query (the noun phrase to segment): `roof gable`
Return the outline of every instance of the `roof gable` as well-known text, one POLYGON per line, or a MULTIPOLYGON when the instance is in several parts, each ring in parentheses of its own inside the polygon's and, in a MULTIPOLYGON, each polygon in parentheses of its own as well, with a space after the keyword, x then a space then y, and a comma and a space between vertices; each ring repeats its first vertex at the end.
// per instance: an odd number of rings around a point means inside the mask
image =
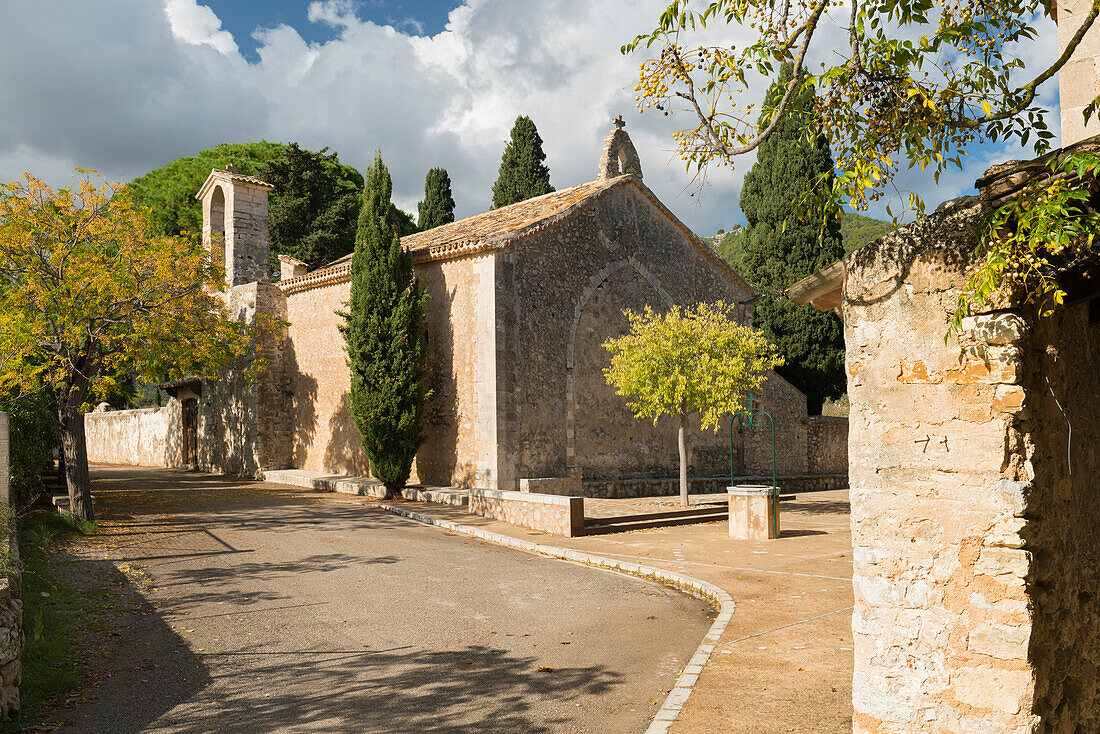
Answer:
MULTIPOLYGON (((725 271, 751 296, 757 290, 735 271, 662 204, 658 198, 636 176, 625 174, 614 178, 597 180, 540 196, 401 238, 402 247, 411 254, 415 263, 469 256, 484 251, 505 248, 530 235, 563 220, 608 192, 626 186, 632 186, 704 256, 725 271)), ((349 274, 351 254, 317 270, 281 283, 280 287, 288 293, 346 280, 349 274)))

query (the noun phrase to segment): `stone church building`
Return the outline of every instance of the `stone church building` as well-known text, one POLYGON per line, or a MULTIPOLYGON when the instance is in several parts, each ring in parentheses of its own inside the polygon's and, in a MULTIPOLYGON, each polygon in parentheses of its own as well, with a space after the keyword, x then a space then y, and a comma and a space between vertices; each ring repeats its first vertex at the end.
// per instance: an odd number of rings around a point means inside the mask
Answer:
MULTIPOLYGON (((627 331, 624 310, 722 300, 736 304, 740 319, 749 324, 755 290, 674 216, 643 183, 641 163, 620 119, 604 141, 596 180, 401 238, 428 296, 427 322, 430 356, 425 441, 416 458, 412 481, 433 485, 530 490, 603 496, 672 491, 679 464, 674 421, 636 420, 602 375, 610 359, 602 343, 627 331)), ((230 171, 213 170, 197 196, 203 201, 204 239, 214 261, 225 265, 230 312, 242 319, 264 310, 289 323, 282 336, 257 347, 269 366, 253 386, 230 374, 216 382, 183 381, 167 387, 176 399, 139 442, 131 429, 118 428, 122 413, 88 417, 89 450, 93 460, 111 460, 112 447, 150 443, 149 437, 164 434, 159 462, 250 476, 269 469, 293 468, 364 476, 370 471, 348 408, 349 375, 339 327, 350 290, 350 256, 308 273, 303 264, 283 255, 279 283, 268 278, 267 183, 230 171)), ((808 419, 804 395, 774 373, 767 382, 762 403, 776 418, 779 472, 790 475, 846 471, 846 455, 815 461, 809 446, 821 430, 839 433, 826 419, 808 419)), ((737 474, 771 472, 770 437, 745 435, 727 425, 719 432, 692 430, 691 477, 728 479, 731 457, 737 474)))

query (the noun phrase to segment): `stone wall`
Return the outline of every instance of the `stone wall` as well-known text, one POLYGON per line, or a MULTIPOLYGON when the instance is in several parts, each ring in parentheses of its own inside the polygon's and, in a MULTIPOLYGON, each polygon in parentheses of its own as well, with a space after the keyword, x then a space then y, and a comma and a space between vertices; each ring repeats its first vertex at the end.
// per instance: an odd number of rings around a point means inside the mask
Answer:
MULTIPOLYGON (((657 423, 632 417, 623 398, 607 383, 603 373, 611 358, 602 343, 625 332, 628 326, 623 310, 651 306, 661 311, 672 304, 688 305, 721 299, 738 304, 751 293, 750 287, 704 251, 638 187, 622 185, 510 248, 513 286, 498 289, 498 310, 509 309, 509 326, 499 347, 498 372, 511 380, 506 394, 515 404, 516 472, 519 477, 563 477, 578 471, 585 481, 677 476, 679 463, 675 421, 665 418, 657 423)), ((718 431, 702 431, 694 420, 689 433, 691 475, 709 476, 729 473, 729 424, 725 421, 718 431)), ((779 445, 805 447, 805 401, 802 395, 788 385, 769 391, 765 399, 776 413, 801 410, 801 418, 781 424, 779 445)), ((734 436, 737 471, 744 469, 741 435, 734 436)), ((800 467, 792 459, 789 471, 805 472, 804 456, 800 467)), ((738 308, 743 322, 751 320, 747 306, 738 308)))
MULTIPOLYGON (((1094 116, 1086 127, 1083 111, 1100 93, 1100 77, 1097 73, 1097 63, 1100 56, 1100 28, 1095 23, 1082 39, 1071 58, 1059 72, 1059 84, 1061 119, 1061 143, 1064 147, 1100 132, 1100 121, 1094 116)), ((1057 11, 1059 54, 1063 53, 1069 40, 1080 27, 1091 6, 1091 0, 1056 0, 1057 11)))
POLYGON ((807 473, 814 474, 848 473, 848 419, 844 417, 824 416, 812 416, 808 418, 807 435, 807 473))
MULTIPOLYGON (((426 439, 413 466, 413 481, 444 486, 494 486, 496 471, 493 335, 486 325, 493 323, 495 254, 416 265, 416 274, 430 298, 427 316, 431 394, 425 408, 426 439)), ((286 363, 293 397, 293 464, 296 468, 350 474, 368 474, 369 467, 347 405, 350 380, 337 311, 345 309, 351 285, 346 280, 286 295, 287 321, 286 363)))
MULTIPOLYGON (((292 458, 292 398, 287 375, 285 335, 280 331, 261 335, 249 354, 242 357, 216 379, 203 381, 198 414, 198 468, 204 471, 259 478, 264 470, 287 468, 292 458), (263 360, 263 366, 251 380, 246 373, 254 360, 263 360)), ((286 301, 282 293, 272 284, 255 282, 230 288, 227 295, 229 311, 236 320, 252 323, 260 312, 281 320, 286 318, 286 301)))
MULTIPOLYGON (((6 527, 0 545, 0 719, 11 719, 18 713, 20 705, 21 659, 24 646, 22 603, 21 567, 17 536, 6 527)), ((0 411, 0 497, 6 509, 9 503, 10 459, 9 415, 0 411)))
MULTIPOLYGON (((1035 321, 1025 342, 1022 375, 1023 401, 1008 437, 1012 452, 1006 474, 1022 485, 1021 493, 1026 499, 1019 532, 1024 547, 1009 559, 1020 566, 1031 561, 1026 584, 1033 624, 1027 654, 1035 677, 1033 713, 1042 719, 1042 731, 1100 731, 1100 578, 1100 408, 1100 298, 1062 310, 1049 319, 1035 321)), ((1020 644, 1022 628, 1012 628, 996 642, 996 652, 1020 644)), ((1004 400, 1018 400, 1019 392, 1005 392, 1004 400)))
POLYGON ((180 440, 180 410, 178 402, 172 400, 168 406, 157 408, 96 412, 89 413, 84 416, 86 441, 89 461, 99 463, 146 466, 175 467, 182 464, 180 440))
POLYGON ((524 492, 470 489, 468 512, 555 535, 570 537, 583 534, 584 524, 583 498, 524 492))
POLYGON ((21 659, 24 647, 22 586, 21 567, 18 544, 14 533, 8 533, 0 552, 7 551, 7 570, 0 579, 0 719, 10 719, 15 717, 20 708, 21 659))
POLYGON ((1100 383, 1092 366, 1100 348, 1085 305, 1076 306, 1033 330, 1019 313, 1003 309, 967 319, 962 334, 945 336, 982 213, 978 205, 965 199, 848 257, 844 287, 850 429, 850 455, 855 604, 854 731, 859 732, 1002 732, 1094 730, 1100 727, 1100 687, 1095 671, 1100 658, 1100 602, 1093 587, 1100 565, 1097 549, 1100 494, 1095 483, 1100 383), (1067 451, 1073 451, 1073 475, 1069 473, 1067 451), (1073 426, 1073 444, 1068 444, 1068 424, 1073 426))

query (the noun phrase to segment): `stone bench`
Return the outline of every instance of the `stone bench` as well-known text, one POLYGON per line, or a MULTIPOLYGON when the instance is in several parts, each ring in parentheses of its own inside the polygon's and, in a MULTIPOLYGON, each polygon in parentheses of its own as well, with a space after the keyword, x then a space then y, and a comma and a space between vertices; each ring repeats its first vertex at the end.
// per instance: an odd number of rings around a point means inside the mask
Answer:
POLYGON ((469 512, 523 527, 565 537, 572 537, 583 534, 584 522, 583 497, 482 489, 470 489, 469 494, 469 512))

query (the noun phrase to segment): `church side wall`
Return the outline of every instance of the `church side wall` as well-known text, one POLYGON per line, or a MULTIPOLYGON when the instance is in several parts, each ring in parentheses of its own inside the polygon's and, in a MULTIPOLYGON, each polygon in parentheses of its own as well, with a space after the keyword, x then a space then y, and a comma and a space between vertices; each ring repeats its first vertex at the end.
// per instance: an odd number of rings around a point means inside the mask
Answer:
MULTIPOLYGON (((426 441, 418 453, 412 480, 430 484, 494 488, 495 439, 493 380, 492 338, 483 325, 492 323, 494 255, 417 264, 415 271, 430 298, 427 309, 429 356, 428 398, 425 414, 426 441)), ((347 404, 350 379, 337 311, 345 309, 350 291, 349 281, 288 294, 286 362, 292 396, 293 432, 292 463, 295 468, 365 476, 370 470, 347 404)))
MULTIPOLYGON (((577 466, 586 480, 676 476, 678 469, 675 422, 666 418, 658 423, 632 418, 623 399, 606 382, 602 371, 610 359, 601 344, 627 330, 623 308, 641 309, 647 304, 662 310, 673 303, 687 306, 704 301, 742 301, 748 293, 723 267, 698 251, 679 230, 634 186, 622 186, 572 214, 570 218, 522 240, 508 251, 514 259, 514 348, 515 452, 518 477, 564 476, 577 466)), ((782 464, 780 471, 805 472, 805 398, 779 378, 784 384, 766 389, 767 408, 782 416, 777 429, 777 445, 792 446, 792 461, 782 464)), ((691 426, 691 475, 722 476, 729 472, 729 422, 716 433, 691 426)), ((735 436, 735 462, 744 470, 742 440, 735 436)), ((741 307, 742 318, 748 319, 747 308, 741 307)))

